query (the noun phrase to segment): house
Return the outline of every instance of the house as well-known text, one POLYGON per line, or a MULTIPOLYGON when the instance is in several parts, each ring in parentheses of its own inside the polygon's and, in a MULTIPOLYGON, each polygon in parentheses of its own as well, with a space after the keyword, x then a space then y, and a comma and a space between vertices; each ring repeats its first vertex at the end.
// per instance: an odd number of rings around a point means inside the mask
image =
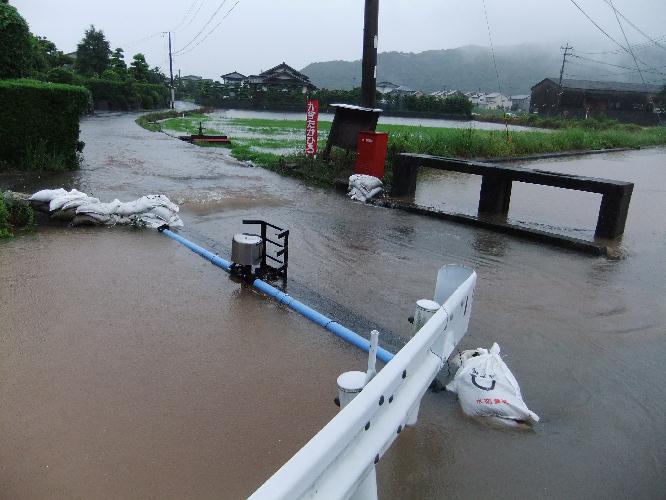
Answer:
POLYGON ((192 82, 201 81, 202 79, 202 77, 201 76, 193 75, 187 75, 180 77, 180 79, 183 82, 192 82))
POLYGON ((563 79, 560 87, 558 78, 546 78, 532 87, 530 111, 545 115, 562 114, 566 116, 585 117, 596 115, 604 115, 622 121, 648 125, 657 123, 658 119, 655 110, 655 99, 662 87, 658 85, 631 83, 563 79))
POLYGON ((247 77, 244 75, 236 71, 223 75, 221 75, 222 81, 223 79, 224 84, 234 86, 239 86, 243 84, 247 77))
POLYGON ((304 94, 318 89, 311 83, 309 77, 300 72, 283 62, 272 68, 257 75, 248 75, 243 81, 243 83, 265 90, 269 89, 290 90, 300 89, 304 94))
POLYGON ((510 97, 511 101, 511 111, 517 111, 528 112, 530 103, 530 95, 514 95, 510 97))
POLYGON ((382 94, 386 94, 400 87, 400 86, 393 83, 384 81, 385 82, 380 82, 376 84, 376 90, 382 94))
POLYGON ((511 99, 504 95, 496 92, 483 95, 478 97, 478 106, 485 109, 510 109, 511 105, 511 99))

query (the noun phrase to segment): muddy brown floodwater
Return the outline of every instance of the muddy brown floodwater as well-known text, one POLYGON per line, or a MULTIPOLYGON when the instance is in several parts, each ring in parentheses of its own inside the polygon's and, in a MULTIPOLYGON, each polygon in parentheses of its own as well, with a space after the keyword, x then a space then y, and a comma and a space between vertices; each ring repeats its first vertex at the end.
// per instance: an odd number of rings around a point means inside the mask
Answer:
MULTIPOLYGON (((530 163, 530 167, 629 180, 636 186, 618 259, 594 258, 475 228, 351 202, 339 195, 240 164, 218 149, 196 147, 137 127, 133 115, 109 113, 82 121, 86 163, 77 173, 51 177, 13 177, 0 180, 18 190, 63 186, 125 201, 150 193, 164 193, 182 206, 183 235, 227 257, 232 233, 240 231, 242 218, 263 218, 292 230, 288 292, 365 334, 377 326, 387 347, 397 348, 407 335, 414 300, 432 295, 437 268, 451 261, 475 267, 479 277, 470 329, 460 348, 500 344, 505 360, 520 382, 526 402, 542 419, 533 432, 517 433, 487 428, 463 416, 454 395, 443 393, 425 395, 417 426, 406 430, 378 465, 380 498, 663 498, 666 485, 665 281, 666 261, 666 150, 661 148, 583 158, 530 163)), ((48 228, 0 244, 0 497, 4 499, 79 498, 241 498, 249 495, 334 415, 335 377, 344 370, 362 369, 365 356, 294 313, 229 280, 226 274, 171 240, 150 230, 48 228)), ((511 219, 587 237, 592 233, 598 200, 585 194, 520 185, 513 192, 511 219)), ((473 212, 478 180, 424 171, 416 199, 427 204, 473 212)))

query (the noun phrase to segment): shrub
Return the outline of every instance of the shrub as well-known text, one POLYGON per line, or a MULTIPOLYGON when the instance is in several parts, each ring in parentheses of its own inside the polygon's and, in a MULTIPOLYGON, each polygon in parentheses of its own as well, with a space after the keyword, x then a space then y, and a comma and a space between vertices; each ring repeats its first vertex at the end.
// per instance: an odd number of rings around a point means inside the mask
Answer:
POLYGON ((8 238, 12 236, 11 226, 9 222, 9 212, 4 202, 4 198, 0 192, 0 239, 4 238, 8 238))
POLYGON ((169 99, 169 92, 168 88, 162 85, 142 83, 137 82, 133 80, 122 81, 118 81, 96 78, 89 78, 83 80, 82 84, 91 91, 92 95, 93 101, 99 104, 102 100, 108 105, 108 109, 117 110, 140 109, 149 109, 162 107, 166 107, 169 99))
POLYGON ((79 145, 79 116, 88 108, 89 92, 84 88, 76 86, 27 80, 2 80, 0 84, 0 102, 5 103, 0 109, 0 161, 18 168, 54 170, 72 169, 78 166, 77 149, 79 145))
POLYGON ((0 78, 19 78, 27 75, 32 68, 33 62, 34 50, 32 38, 27 23, 18 13, 16 8, 5 3, 0 2, 0 78))

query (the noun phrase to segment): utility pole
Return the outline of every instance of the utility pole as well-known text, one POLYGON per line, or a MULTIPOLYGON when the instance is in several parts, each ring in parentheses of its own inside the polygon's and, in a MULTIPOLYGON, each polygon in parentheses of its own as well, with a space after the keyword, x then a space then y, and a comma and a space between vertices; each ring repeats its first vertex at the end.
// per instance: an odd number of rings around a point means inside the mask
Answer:
POLYGON ((169 30, 168 35, 169 57, 170 81, 170 91, 171 95, 170 108, 174 110, 175 94, 174 84, 173 71, 172 48, 171 37, 171 33, 169 30))
POLYGON ((559 82, 559 89, 557 99, 557 109, 559 113, 561 96, 563 92, 562 89, 562 82, 564 71, 565 64, 567 56, 570 55, 569 50, 573 50, 573 47, 569 46, 567 42, 566 47, 560 47, 564 51, 563 55, 563 59, 560 73, 559 82))
POLYGON ((370 108, 374 108, 376 104, 376 74, 377 60, 379 0, 365 0, 364 23, 363 49, 362 68, 361 101, 361 105, 370 108))

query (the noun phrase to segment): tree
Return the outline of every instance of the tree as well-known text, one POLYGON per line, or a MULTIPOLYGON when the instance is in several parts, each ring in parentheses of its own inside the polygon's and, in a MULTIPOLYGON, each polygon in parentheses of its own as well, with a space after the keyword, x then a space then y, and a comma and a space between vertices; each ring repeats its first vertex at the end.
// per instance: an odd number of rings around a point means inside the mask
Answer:
POLYGON ((112 54, 110 60, 110 67, 116 74, 125 76, 127 72, 127 65, 124 58, 124 52, 122 48, 116 48, 112 54))
POLYGON ((136 81, 145 82, 148 80, 149 70, 149 66, 146 61, 145 57, 142 53, 138 53, 133 56, 133 60, 130 66, 129 71, 131 75, 136 81))
POLYGON ((155 67, 150 70, 149 71, 147 79, 148 83, 155 84, 165 85, 167 81, 166 75, 164 75, 159 67, 155 67))
POLYGON ((63 54, 63 52, 57 49, 56 45, 45 37, 36 36, 38 37, 33 37, 34 55, 34 66, 37 71, 47 72, 52 69, 61 67, 69 63, 69 58, 63 54))
POLYGON ((33 67, 34 57, 34 48, 33 39, 27 23, 14 7, 3 1, 0 5, 0 79, 7 78, 18 78, 27 76, 33 67))
POLYGON ((105 37, 103 31, 95 29, 94 25, 91 25, 89 29, 85 31, 84 37, 77 46, 75 68, 80 74, 88 76, 100 76, 109 66, 111 52, 109 43, 105 37))

